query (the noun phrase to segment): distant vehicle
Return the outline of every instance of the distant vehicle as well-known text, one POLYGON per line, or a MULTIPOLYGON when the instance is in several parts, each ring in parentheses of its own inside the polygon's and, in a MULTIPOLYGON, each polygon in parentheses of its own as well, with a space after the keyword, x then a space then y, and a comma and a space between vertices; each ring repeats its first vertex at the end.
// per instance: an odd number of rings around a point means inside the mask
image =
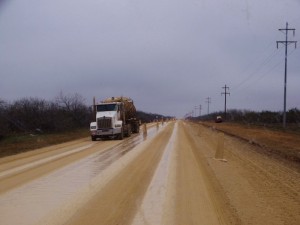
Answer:
POLYGON ((217 116, 215 120, 216 123, 220 123, 224 121, 223 120, 221 116, 217 116))
POLYGON ((129 137, 133 133, 139 133, 140 123, 137 117, 136 109, 131 99, 126 97, 113 97, 109 98, 94 106, 94 110, 96 111, 96 121, 90 123, 91 140, 94 141, 98 138, 113 138, 121 140, 126 136, 129 137))

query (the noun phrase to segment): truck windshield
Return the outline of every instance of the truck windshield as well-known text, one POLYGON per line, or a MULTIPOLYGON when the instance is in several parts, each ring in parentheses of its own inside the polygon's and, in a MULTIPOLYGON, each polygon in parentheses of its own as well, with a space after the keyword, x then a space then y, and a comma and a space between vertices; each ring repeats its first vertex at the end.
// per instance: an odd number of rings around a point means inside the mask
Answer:
POLYGON ((101 105, 97 105, 97 112, 110 111, 116 111, 117 109, 117 105, 115 104, 105 104, 101 105))

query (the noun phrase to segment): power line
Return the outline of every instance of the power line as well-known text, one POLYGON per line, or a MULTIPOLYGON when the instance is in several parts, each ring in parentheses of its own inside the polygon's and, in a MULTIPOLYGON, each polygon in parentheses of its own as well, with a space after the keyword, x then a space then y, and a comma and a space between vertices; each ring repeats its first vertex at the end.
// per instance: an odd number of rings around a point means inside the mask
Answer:
MULTIPOLYGON (((257 57, 254 58, 256 59, 251 60, 240 73, 240 74, 244 74, 248 72, 249 69, 253 68, 253 66, 256 62, 258 60, 260 61, 264 58, 260 59, 257 57)), ((273 44, 273 41, 270 41, 266 48, 262 49, 262 52, 268 52, 269 50, 270 48, 270 51, 273 44)), ((277 52, 276 51, 275 49, 273 53, 272 51, 272 54, 277 52)), ((268 58, 271 56, 266 57, 268 58)))
MULTIPOLYGON (((247 64, 247 65, 239 74, 240 76, 245 74, 245 75, 249 74, 245 79, 241 80, 238 84, 231 88, 231 90, 236 90, 240 88, 242 86, 250 79, 256 74, 266 65, 278 54, 278 50, 277 52, 275 48, 266 58, 264 57, 256 56, 254 60, 251 60, 251 62, 247 64), (254 66, 256 63, 256 61, 260 62, 260 64, 258 66, 254 67, 254 66), (251 73, 251 68, 254 68, 254 71, 253 69, 251 73)), ((270 41, 269 44, 263 46, 267 46, 265 48, 260 51, 262 52, 268 52, 272 49, 269 48, 272 47, 272 43, 275 43, 272 41, 270 41)), ((279 33, 277 36, 279 37, 279 33)))
POLYGON ((243 90, 247 89, 248 88, 252 85, 255 84, 271 72, 275 69, 280 65, 283 63, 281 62, 276 63, 274 66, 273 66, 267 71, 261 75, 261 76, 254 80, 249 84, 246 86, 244 86, 243 90))
POLYGON ((288 41, 288 33, 289 31, 293 31, 293 35, 295 36, 295 29, 293 28, 288 28, 288 23, 286 23, 286 28, 280 29, 278 30, 284 33, 286 38, 285 37, 285 41, 277 41, 277 47, 278 49, 278 44, 284 44, 285 46, 285 67, 284 84, 284 105, 283 122, 283 126, 285 129, 286 125, 286 98, 287 74, 287 58, 288 54, 287 53, 288 49, 288 45, 291 44, 295 44, 295 49, 297 41, 288 41))
POLYGON ((236 90, 242 86, 248 81, 255 75, 266 65, 271 62, 271 61, 277 53, 277 52, 275 49, 274 52, 271 53, 265 60, 260 63, 258 67, 243 80, 239 83, 233 88, 232 89, 236 90))
MULTIPOLYGON (((270 69, 263 73, 262 74, 259 78, 258 76, 255 80, 253 80, 249 83, 247 84, 249 85, 244 86, 243 89, 244 90, 248 88, 254 84, 255 84, 271 72, 279 66, 283 64, 283 63, 281 60, 280 62, 278 61, 277 63, 273 65, 270 69)), ((295 51, 295 49, 294 49, 288 53, 288 56, 292 55, 295 51)), ((233 90, 233 88, 230 89, 233 90)))
MULTIPOLYGON (((278 62, 270 68, 270 69, 263 73, 262 74, 260 77, 258 77, 254 80, 249 83, 247 84, 249 85, 244 86, 243 89, 244 90, 248 88, 253 85, 257 84, 257 82, 258 82, 262 79, 267 75, 277 68, 279 66, 283 64, 282 60, 281 62, 278 62)), ((297 49, 294 49, 288 53, 288 56, 292 55, 296 50, 297 49)), ((231 90, 233 89, 232 87, 231 90)))

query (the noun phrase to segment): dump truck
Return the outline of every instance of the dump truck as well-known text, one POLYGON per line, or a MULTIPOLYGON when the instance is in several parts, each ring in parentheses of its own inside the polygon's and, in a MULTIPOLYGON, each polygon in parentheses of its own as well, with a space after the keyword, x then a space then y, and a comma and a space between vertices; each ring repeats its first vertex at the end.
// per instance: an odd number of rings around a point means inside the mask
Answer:
POLYGON ((133 100, 127 97, 112 97, 104 100, 100 103, 96 104, 94 102, 94 109, 96 118, 96 122, 91 122, 90 125, 91 140, 95 141, 99 138, 103 139, 108 138, 121 140, 125 137, 129 137, 133 133, 139 133, 140 123, 137 117, 136 109, 134 105, 133 100))

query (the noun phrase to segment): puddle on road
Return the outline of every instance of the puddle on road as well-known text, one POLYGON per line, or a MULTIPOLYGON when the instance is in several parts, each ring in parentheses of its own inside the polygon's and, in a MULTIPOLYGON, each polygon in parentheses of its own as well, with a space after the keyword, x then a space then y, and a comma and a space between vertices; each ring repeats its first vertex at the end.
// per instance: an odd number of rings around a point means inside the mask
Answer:
MULTIPOLYGON (((116 146, 103 152, 93 154, 81 160, 71 164, 48 175, 35 180, 11 191, 0 195, 0 225, 7 225, 17 224, 28 225, 39 224, 43 219, 54 212, 55 212, 73 200, 78 198, 77 194, 82 190, 85 189, 93 191, 93 180, 100 177, 103 171, 114 162, 132 150, 136 146, 145 140, 145 137, 142 132, 137 136, 123 140, 123 142, 116 146)), ((155 128, 148 129, 147 138, 152 138, 157 132, 155 128)))
POLYGON ((154 136, 157 132, 154 128, 148 130, 147 134, 141 133, 137 136, 133 138, 127 139, 124 140, 120 145, 116 146, 109 150, 104 152, 99 153, 94 157, 93 157, 95 161, 90 165, 94 168, 90 171, 93 171, 93 175, 96 176, 111 164, 123 156, 131 150, 136 146, 142 142, 154 136))
POLYGON ((1 172, 0 173, 0 179, 6 176, 12 175, 22 171, 30 169, 35 167, 55 160, 72 154, 82 151, 91 147, 95 144, 93 143, 77 148, 76 148, 70 151, 65 152, 41 159, 35 161, 21 166, 18 166, 14 168, 1 172))
POLYGON ((168 144, 165 148, 164 152, 160 161, 152 178, 150 185, 149 185, 143 200, 140 208, 137 212, 135 216, 132 225, 149 224, 162 224, 167 188, 167 184, 170 168, 172 157, 174 153, 175 140, 177 139, 177 123, 176 123, 173 130, 172 134, 169 140, 168 144), (155 207, 152 206, 155 205, 155 207))

